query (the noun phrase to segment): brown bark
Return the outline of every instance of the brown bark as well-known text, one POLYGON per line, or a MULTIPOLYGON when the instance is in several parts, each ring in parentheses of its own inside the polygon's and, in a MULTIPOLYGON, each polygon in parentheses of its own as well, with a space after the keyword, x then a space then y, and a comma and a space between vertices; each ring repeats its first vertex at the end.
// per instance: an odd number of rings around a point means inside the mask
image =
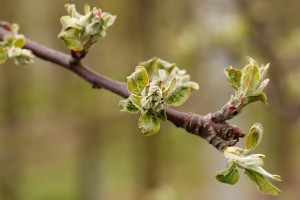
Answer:
MULTIPOLYGON (((239 138, 244 136, 244 133, 238 128, 224 121, 227 116, 210 114, 206 116, 196 115, 192 115, 189 113, 181 112, 168 108, 167 111, 168 120, 178 127, 186 129, 186 131, 199 136, 205 139, 220 151, 223 151, 225 147, 235 145, 239 138), (219 119, 215 117, 223 117, 219 119)), ((121 82, 116 81, 102 75, 90 69, 80 61, 76 60, 70 56, 47 47, 27 39, 26 41, 25 48, 29 49, 38 57, 42 59, 56 64, 73 72, 91 84, 93 88, 103 88, 108 90, 125 98, 129 96, 129 93, 126 87, 126 84, 121 82)), ((1 27, 0 28, 0 40, 5 36, 3 35, 11 34, 10 32, 1 27)), ((220 114, 220 111, 216 112, 220 114)))

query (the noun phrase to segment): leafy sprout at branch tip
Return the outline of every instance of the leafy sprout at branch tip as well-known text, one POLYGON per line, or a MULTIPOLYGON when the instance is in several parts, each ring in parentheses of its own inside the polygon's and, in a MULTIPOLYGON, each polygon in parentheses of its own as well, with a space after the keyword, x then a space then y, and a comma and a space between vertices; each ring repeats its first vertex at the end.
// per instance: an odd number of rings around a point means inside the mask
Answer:
POLYGON ((119 105, 122 111, 133 113, 141 112, 141 116, 139 119, 139 128, 141 128, 144 135, 149 136, 158 132, 160 128, 160 121, 165 121, 167 118, 165 108, 165 106, 178 106, 182 104, 187 100, 191 93, 199 88, 197 83, 190 81, 190 76, 186 74, 186 71, 178 68, 176 64, 168 62, 158 58, 154 58, 140 63, 132 74, 127 77, 127 86, 128 90, 131 94, 128 99, 120 101, 119 105))
POLYGON ((225 69, 225 74, 229 82, 235 91, 235 95, 232 97, 231 102, 236 106, 243 107, 250 103, 257 101, 261 101, 266 104, 267 100, 265 93, 263 91, 267 85, 270 79, 264 79, 266 73, 269 67, 269 64, 258 67, 256 62, 253 58, 249 58, 249 64, 247 65, 241 70, 231 67, 225 69))
POLYGON ((257 123, 252 126, 248 135, 246 139, 245 148, 232 147, 228 147, 224 150, 223 154, 228 160, 228 167, 224 170, 217 173, 216 178, 219 182, 230 184, 235 184, 238 180, 238 174, 237 167, 245 170, 244 174, 248 176, 257 186, 260 191, 267 194, 274 195, 279 195, 282 193, 279 189, 268 181, 271 180, 281 181, 281 177, 278 175, 274 175, 269 173, 262 168, 264 164, 263 159, 265 157, 263 154, 259 154, 245 155, 257 147, 262 139, 263 131, 262 124, 257 123))
POLYGON ((102 12, 102 10, 95 7, 92 10, 89 5, 85 5, 84 10, 84 14, 80 14, 76 9, 75 4, 66 4, 65 7, 67 11, 68 15, 62 16, 60 20, 62 27, 62 29, 58 36, 58 38, 62 39, 65 44, 67 48, 71 49, 71 51, 76 51, 71 55, 78 56, 85 56, 86 52, 97 42, 99 38, 105 37, 108 27, 112 26, 115 21, 116 16, 110 14, 106 12, 102 12))
POLYGON ((31 50, 25 49, 23 48, 25 44, 25 36, 20 34, 18 34, 19 26, 16 24, 11 24, 7 22, 2 22, 1 21, 0 26, 4 27, 6 30, 10 31, 14 34, 12 35, 7 35, 3 37, 3 41, 0 42, 0 64, 5 62, 9 58, 14 58, 15 64, 19 65, 22 64, 29 64, 34 62, 34 56, 31 50))

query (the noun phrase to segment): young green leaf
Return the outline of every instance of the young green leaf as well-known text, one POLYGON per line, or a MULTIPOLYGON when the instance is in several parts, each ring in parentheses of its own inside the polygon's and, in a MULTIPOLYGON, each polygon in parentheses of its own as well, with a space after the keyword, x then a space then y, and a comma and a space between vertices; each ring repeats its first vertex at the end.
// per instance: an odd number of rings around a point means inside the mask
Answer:
POLYGON ((269 81, 269 79, 266 79, 261 82, 256 90, 257 95, 258 94, 262 93, 263 90, 267 85, 269 81))
POLYGON ((140 110, 142 110, 141 99, 141 97, 133 94, 131 94, 129 98, 131 101, 133 105, 134 103, 135 107, 136 107, 140 110))
POLYGON ((183 86, 188 87, 192 88, 191 89, 191 92, 198 90, 199 90, 199 84, 195 82, 191 81, 188 81, 184 83, 183 86))
POLYGON ((176 87, 177 81, 175 77, 174 76, 170 82, 169 80, 169 84, 163 91, 163 98, 166 99, 170 96, 175 89, 176 87))
POLYGON ((264 193, 276 196, 281 195, 282 193, 279 189, 272 184, 263 176, 259 174, 254 171, 247 169, 245 169, 245 173, 257 186, 260 191, 264 193))
POLYGON ((251 154, 253 155, 245 156, 245 157, 240 159, 237 163, 241 166, 245 168, 256 168, 260 167, 264 165, 263 159, 261 159, 265 157, 265 155, 261 154, 251 154))
POLYGON ((148 75, 147 72, 145 68, 141 66, 137 66, 134 72, 129 76, 127 78, 128 91, 133 94, 140 96, 144 88, 148 85, 149 81, 148 75))
POLYGON ((82 42, 80 40, 81 35, 81 31, 77 29, 73 28, 75 29, 69 29, 63 32, 62 32, 58 35, 58 39, 59 38, 63 40, 65 44, 68 49, 71 49, 75 51, 82 51, 84 48, 82 42))
POLYGON ((260 68, 260 79, 263 80, 268 69, 270 65, 270 63, 268 63, 268 64, 264 66, 263 64, 260 68))
POLYGON ((22 48, 25 44, 25 37, 22 35, 16 35, 14 41, 13 42, 13 46, 16 47, 22 48))
POLYGON ((267 97, 265 93, 260 93, 259 95, 253 96, 247 96, 246 100, 245 105, 249 104, 253 102, 260 101, 264 103, 265 104, 267 104, 267 97))
POLYGON ((140 116, 138 125, 142 130, 145 136, 150 136, 157 133, 159 131, 160 127, 160 122, 158 117, 154 116, 149 112, 145 112, 140 116))
POLYGON ((177 88, 176 88, 174 92, 166 99, 166 104, 169 106, 178 106, 184 103, 188 98, 191 92, 191 88, 189 87, 181 86, 177 88))
POLYGON ((149 75, 151 76, 158 73, 158 69, 156 63, 158 59, 159 58, 154 57, 146 61, 140 62, 139 65, 145 67, 149 75))
POLYGON ((66 29, 74 28, 75 29, 81 30, 84 28, 79 24, 79 20, 75 18, 73 18, 69 16, 63 16, 60 18, 60 22, 61 22, 63 28, 66 29))
POLYGON ((121 111, 125 111, 131 113, 138 113, 139 111, 139 109, 133 104, 129 98, 127 99, 122 100, 119 102, 119 106, 121 109, 121 111))
POLYGON ((162 59, 154 57, 146 61, 140 63, 140 65, 145 67, 149 75, 152 79, 153 80, 157 79, 162 81, 163 85, 168 85, 170 80, 172 80, 175 76, 177 83, 178 86, 190 87, 191 88, 191 92, 199 89, 199 85, 197 83, 190 81, 190 75, 186 75, 186 70, 181 70, 175 63, 171 63, 162 59))
POLYGON ((242 74, 241 71, 232 67, 230 67, 225 69, 225 74, 227 78, 227 79, 234 89, 237 90, 240 88, 242 74))
POLYGON ((256 88, 260 81, 259 70, 257 66, 255 65, 248 64, 248 65, 244 67, 241 71, 242 72, 241 83, 241 91, 246 95, 250 94, 249 95, 253 94, 256 88))
POLYGON ((220 182, 228 184, 233 185, 238 182, 240 176, 238 171, 237 168, 236 163, 232 162, 230 162, 225 170, 217 172, 216 179, 220 182))
POLYGON ((246 138, 245 149, 249 151, 254 149, 258 146, 262 139, 263 133, 263 128, 261 124, 259 123, 255 123, 251 128, 249 133, 246 138))
POLYGON ((100 33, 102 37, 105 37, 106 35, 106 30, 113 25, 117 17, 118 16, 111 15, 111 14, 107 12, 103 12, 102 14, 103 22, 104 22, 101 30, 101 33, 100 33))

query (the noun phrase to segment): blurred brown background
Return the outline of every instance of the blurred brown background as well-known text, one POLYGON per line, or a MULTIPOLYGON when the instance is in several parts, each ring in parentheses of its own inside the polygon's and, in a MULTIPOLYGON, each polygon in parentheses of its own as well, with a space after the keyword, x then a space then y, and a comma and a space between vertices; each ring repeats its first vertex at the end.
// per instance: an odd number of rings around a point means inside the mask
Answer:
MULTIPOLYGON (((200 90, 192 95, 188 102, 178 109, 201 114, 216 111, 228 100, 232 91, 223 74, 224 68, 232 65, 240 68, 247 64, 246 55, 255 58, 259 64, 271 63, 268 76, 271 80, 267 88, 268 106, 258 103, 248 106, 241 115, 231 121, 246 131, 256 122, 261 122, 264 126, 265 132, 262 144, 256 151, 267 155, 265 168, 271 172, 281 174, 283 181, 277 185, 283 190, 282 197, 270 197, 258 192, 254 185, 243 175, 236 186, 228 186, 215 181, 215 172, 225 167, 226 162, 222 155, 203 140, 177 128, 168 122, 163 123, 158 135, 146 139, 137 127, 137 116, 119 112, 118 102, 121 98, 104 90, 92 90, 90 86, 75 75, 50 63, 36 59, 35 64, 28 66, 15 66, 11 61, 0 66, 0 200, 9 200, 189 200, 208 199, 253 200, 277 199, 300 200, 300 158, 299 154, 300 148, 300 90, 298 84, 300 77, 300 0, 238 0, 234 1, 202 0, 101 0, 74 1, 82 12, 84 3, 103 8, 103 10, 118 15, 115 25, 109 29, 107 37, 99 42, 90 52, 84 62, 101 73, 120 81, 125 81, 138 62, 157 56, 177 64, 188 71, 200 86, 200 90)), ((59 17, 65 15, 64 4, 68 2, 63 0, 50 1, 42 0, 0 0, 0 19, 18 23, 26 36, 50 47, 66 52, 62 42, 57 39, 60 28, 59 17)))

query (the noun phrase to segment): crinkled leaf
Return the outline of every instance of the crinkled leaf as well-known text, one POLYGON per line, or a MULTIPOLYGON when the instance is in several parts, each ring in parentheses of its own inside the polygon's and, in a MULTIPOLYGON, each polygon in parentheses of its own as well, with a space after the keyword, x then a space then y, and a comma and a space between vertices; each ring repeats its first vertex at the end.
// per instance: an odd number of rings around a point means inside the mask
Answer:
POLYGON ((177 82, 176 78, 174 76, 170 82, 169 80, 169 83, 167 87, 163 90, 163 98, 168 98, 174 90, 176 88, 177 82))
POLYGON ((121 109, 121 111, 125 111, 131 113, 138 113, 139 111, 139 109, 133 104, 129 98, 127 99, 122 100, 119 102, 119 106, 121 109))
POLYGON ((160 120, 165 121, 167 120, 167 117, 165 109, 162 109, 158 114, 157 116, 160 120))
POLYGON ((240 88, 241 83, 241 79, 242 75, 241 71, 235 68, 231 67, 225 69, 225 74, 227 78, 227 79, 234 89, 237 90, 240 88))
POLYGON ((177 88, 176 89, 166 100, 166 104, 169 106, 178 106, 184 103, 188 98, 190 94, 191 90, 191 88, 189 87, 181 86, 177 88))
POLYGON ((229 163, 227 168, 225 170, 217 172, 216 179, 220 182, 228 184, 233 185, 238 182, 240 176, 238 171, 236 167, 236 163, 232 162, 230 163, 229 163))
POLYGON ((266 178, 259 174, 251 170, 247 169, 245 169, 245 173, 257 186, 260 191, 267 194, 274 195, 274 196, 281 195, 282 193, 279 189, 269 182, 266 178))
POLYGON ((259 95, 253 96, 247 96, 247 98, 245 104, 245 105, 253 102, 260 101, 261 101, 265 104, 267 104, 267 97, 265 93, 260 93, 259 95))
POLYGON ((149 112, 146 112, 140 116, 138 125, 142 130, 145 136, 150 136, 157 133, 159 131, 160 127, 160 121, 158 117, 154 116, 149 112))
POLYGON ((0 47, 0 64, 5 62, 7 59, 7 53, 4 48, 0 47))
POLYGON ((241 79, 241 89, 244 94, 247 95, 249 94, 250 96, 255 91, 256 87, 259 83, 260 81, 259 70, 257 66, 255 65, 248 64, 241 70, 242 74, 241 79))
POLYGON ((144 88, 148 85, 149 81, 148 75, 146 70, 144 67, 140 66, 138 66, 137 68, 136 66, 135 72, 134 72, 129 76, 127 78, 128 91, 133 94, 140 96, 144 88))
POLYGON ((131 94, 129 98, 131 101, 135 106, 136 107, 140 110, 142 110, 141 101, 141 96, 136 96, 138 95, 131 94))
POLYGON ((261 124, 259 123, 255 123, 251 128, 249 133, 246 138, 245 148, 249 151, 254 149, 258 146, 262 139, 263 133, 263 128, 261 124))

